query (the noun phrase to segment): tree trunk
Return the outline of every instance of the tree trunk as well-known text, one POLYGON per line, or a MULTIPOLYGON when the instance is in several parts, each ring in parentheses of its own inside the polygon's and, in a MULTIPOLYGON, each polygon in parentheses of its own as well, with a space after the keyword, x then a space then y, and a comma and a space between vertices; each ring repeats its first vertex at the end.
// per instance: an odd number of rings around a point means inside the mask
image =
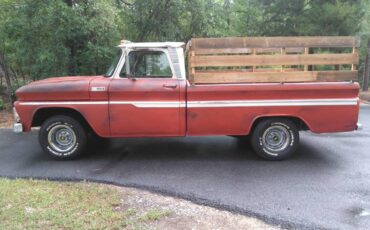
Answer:
POLYGON ((71 7, 75 6, 75 0, 65 0, 66 4, 71 7))
POLYGON ((9 67, 9 68, 12 74, 14 81, 16 85, 16 87, 19 87, 18 75, 16 71, 10 66, 9 67))
POLYGON ((7 88, 7 92, 9 100, 9 103, 10 101, 12 105, 13 104, 12 89, 11 79, 9 74, 7 66, 6 67, 5 56, 2 54, 0 54, 0 69, 4 76, 7 88))
POLYGON ((365 69, 363 79, 362 91, 366 92, 367 90, 368 92, 369 86, 369 82, 370 66, 370 39, 368 42, 368 50, 366 58, 365 67, 365 69))
MULTIPOLYGON (((3 73, 0 72, 0 90, 2 88, 3 82, 3 73)), ((1 94, 1 90, 0 92, 1 94)))

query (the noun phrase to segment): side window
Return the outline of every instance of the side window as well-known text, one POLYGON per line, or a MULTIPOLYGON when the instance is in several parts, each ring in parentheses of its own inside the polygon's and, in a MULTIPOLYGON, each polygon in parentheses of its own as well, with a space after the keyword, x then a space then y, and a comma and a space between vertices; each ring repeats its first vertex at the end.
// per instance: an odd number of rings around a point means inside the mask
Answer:
POLYGON ((151 51, 143 50, 141 51, 131 51, 128 56, 129 72, 132 77, 143 78, 172 78, 173 74, 171 70, 170 64, 166 54, 161 51, 151 51))

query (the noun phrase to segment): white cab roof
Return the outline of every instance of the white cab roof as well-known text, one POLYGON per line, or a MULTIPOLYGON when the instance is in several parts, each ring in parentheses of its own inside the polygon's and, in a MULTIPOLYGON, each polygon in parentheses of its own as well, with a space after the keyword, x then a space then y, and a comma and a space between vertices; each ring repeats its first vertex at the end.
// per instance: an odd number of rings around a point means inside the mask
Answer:
POLYGON ((182 47, 186 44, 182 42, 148 42, 146 43, 124 43, 119 45, 118 47, 123 48, 158 48, 171 47, 175 48, 182 47))

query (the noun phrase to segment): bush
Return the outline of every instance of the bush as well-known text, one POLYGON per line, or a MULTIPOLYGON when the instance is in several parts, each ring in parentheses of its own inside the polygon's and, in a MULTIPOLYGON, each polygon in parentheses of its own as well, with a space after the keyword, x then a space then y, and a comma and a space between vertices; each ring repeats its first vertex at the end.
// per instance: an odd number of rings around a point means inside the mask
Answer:
POLYGON ((0 110, 3 110, 5 106, 5 104, 2 98, 0 98, 0 110))

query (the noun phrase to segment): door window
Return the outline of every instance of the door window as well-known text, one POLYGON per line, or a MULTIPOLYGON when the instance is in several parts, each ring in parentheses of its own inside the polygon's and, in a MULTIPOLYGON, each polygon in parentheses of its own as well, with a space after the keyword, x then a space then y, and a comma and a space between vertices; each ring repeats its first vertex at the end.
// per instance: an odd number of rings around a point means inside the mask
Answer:
MULTIPOLYGON (((128 56, 129 71, 129 75, 136 78, 172 78, 173 75, 169 61, 166 54, 161 51, 152 51, 143 50, 139 51, 131 51, 128 56)), ((125 65, 122 69, 120 76, 126 76, 127 67, 125 65)))

